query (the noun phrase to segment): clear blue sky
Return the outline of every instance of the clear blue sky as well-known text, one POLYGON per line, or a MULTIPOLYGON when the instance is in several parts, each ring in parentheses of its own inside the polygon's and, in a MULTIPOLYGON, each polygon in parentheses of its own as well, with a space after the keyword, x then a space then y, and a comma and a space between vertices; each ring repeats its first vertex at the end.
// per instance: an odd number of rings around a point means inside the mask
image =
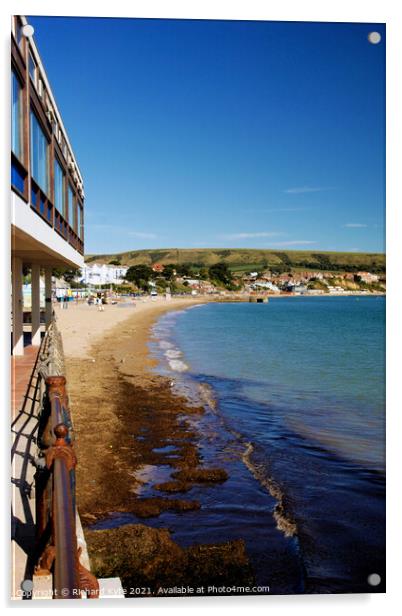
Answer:
POLYGON ((380 24, 345 24, 31 17, 37 43, 84 178, 86 197, 86 252, 109 252, 161 247, 231 247, 373 251, 384 251, 385 179, 385 26, 380 24), (369 44, 367 37, 372 30, 380 32, 383 40, 377 45, 369 44))

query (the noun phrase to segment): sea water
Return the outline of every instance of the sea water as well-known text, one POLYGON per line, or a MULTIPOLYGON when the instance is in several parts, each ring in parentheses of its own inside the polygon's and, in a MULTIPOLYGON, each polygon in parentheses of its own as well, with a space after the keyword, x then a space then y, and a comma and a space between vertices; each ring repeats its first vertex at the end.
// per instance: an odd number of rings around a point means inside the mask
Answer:
POLYGON ((167 512, 154 521, 155 526, 168 525, 176 541, 184 545, 243 538, 260 583, 270 584, 271 592, 371 592, 384 590, 385 508, 384 450, 385 374, 385 297, 311 297, 273 298, 268 304, 242 303, 212 303, 164 315, 155 326, 152 351, 159 359, 159 370, 172 378, 172 386, 206 408, 204 417, 192 420, 200 435, 199 448, 203 465, 225 467, 230 479, 221 486, 193 488, 188 495, 202 501, 201 511, 178 516, 167 512), (369 587, 368 576, 378 573, 382 580, 379 586, 369 587))

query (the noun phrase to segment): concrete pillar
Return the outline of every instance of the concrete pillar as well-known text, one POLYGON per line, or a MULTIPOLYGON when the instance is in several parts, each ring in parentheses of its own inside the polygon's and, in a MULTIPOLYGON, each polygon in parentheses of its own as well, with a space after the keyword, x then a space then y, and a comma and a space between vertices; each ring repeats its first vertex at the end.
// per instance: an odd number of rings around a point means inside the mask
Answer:
POLYGON ((52 275, 52 266, 46 266, 45 269, 45 317, 46 329, 49 326, 52 319, 52 281, 51 283, 52 275))
POLYGON ((41 341, 40 320, 40 266, 37 264, 32 264, 31 271, 31 309, 32 331, 32 346, 39 346, 41 341))
POLYGON ((13 355, 24 355, 23 324, 23 304, 22 281, 22 259, 14 256, 12 259, 12 310, 13 332, 13 341, 12 345, 13 349, 13 355))

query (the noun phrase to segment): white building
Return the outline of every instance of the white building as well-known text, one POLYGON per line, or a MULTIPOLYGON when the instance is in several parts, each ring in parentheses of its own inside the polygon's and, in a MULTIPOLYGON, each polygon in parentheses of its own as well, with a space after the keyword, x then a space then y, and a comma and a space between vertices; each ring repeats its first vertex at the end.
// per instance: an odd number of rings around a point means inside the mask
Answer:
POLYGON ((11 56, 12 63, 11 82, 12 104, 11 145, 11 169, 12 303, 12 347, 14 355, 24 355, 23 306, 23 268, 31 271, 31 345, 39 346, 41 338, 40 323, 40 276, 44 277, 45 293, 45 319, 47 327, 52 319, 52 268, 78 268, 84 266, 84 199, 83 180, 33 37, 32 29, 24 16, 14 16, 12 20, 11 56))
POLYGON ((273 283, 269 281, 258 281, 258 280, 249 286, 252 286, 250 287, 257 290, 260 289, 264 289, 269 290, 273 292, 280 292, 280 289, 273 283))
POLYGON ((344 288, 339 286, 339 285, 336 286, 328 285, 328 290, 330 294, 343 294, 345 293, 345 289, 344 288))
POLYGON ((128 267, 100 264, 95 264, 89 265, 84 265, 81 269, 81 276, 79 281, 87 285, 95 285, 100 286, 112 284, 122 284, 128 269, 128 267))
POLYGON ((369 272, 359 271, 357 274, 363 282, 368 283, 374 283, 378 282, 379 278, 379 276, 375 274, 373 274, 369 272))

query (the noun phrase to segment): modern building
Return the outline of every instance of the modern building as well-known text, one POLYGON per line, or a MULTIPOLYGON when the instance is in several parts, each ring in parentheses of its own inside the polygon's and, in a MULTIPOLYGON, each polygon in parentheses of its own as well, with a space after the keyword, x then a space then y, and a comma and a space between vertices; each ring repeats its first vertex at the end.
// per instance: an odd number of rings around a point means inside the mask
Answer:
MULTIPOLYGON (((61 341, 52 319, 52 274, 54 269, 62 270, 82 267, 84 262, 84 201, 83 180, 33 36, 33 29, 22 16, 13 16, 11 27, 11 253, 12 303, 11 415, 12 424, 11 475, 11 563, 12 599, 31 598, 23 589, 35 587, 35 566, 39 565, 38 546, 47 547, 40 520, 49 519, 53 535, 56 527, 53 514, 57 510, 58 526, 63 528, 63 537, 68 536, 68 541, 59 541, 59 563, 68 568, 68 562, 76 564, 69 567, 68 576, 73 571, 76 580, 77 561, 75 557, 77 538, 74 524, 67 525, 75 514, 70 481, 63 481, 64 498, 62 507, 56 505, 56 490, 46 490, 47 497, 43 498, 38 477, 38 467, 33 464, 43 453, 38 435, 46 414, 42 412, 50 390, 45 376, 64 379, 61 341), (41 311, 47 328, 46 335, 42 340, 41 311)), ((59 487, 61 476, 68 477, 69 470, 59 466, 57 472, 52 467, 49 487, 56 474, 59 487)), ((52 406, 50 410, 48 432, 60 421, 52 406)), ((57 576, 54 571, 43 596, 51 597, 57 576)))
POLYGON ((92 265, 85 265, 81 270, 81 276, 79 277, 79 281, 88 285, 95 285, 99 286, 111 284, 115 284, 118 285, 123 283, 128 267, 103 264, 94 264, 92 265))
POLYGON ((12 347, 14 356, 24 354, 23 305, 22 283, 24 270, 31 271, 32 290, 31 341, 33 346, 40 345, 40 275, 44 276, 45 283, 46 325, 50 323, 52 315, 51 290, 52 268, 81 268, 84 264, 84 196, 83 179, 33 37, 33 30, 24 16, 13 16, 12 21, 11 54, 12 76, 11 191, 12 273, 12 347))

